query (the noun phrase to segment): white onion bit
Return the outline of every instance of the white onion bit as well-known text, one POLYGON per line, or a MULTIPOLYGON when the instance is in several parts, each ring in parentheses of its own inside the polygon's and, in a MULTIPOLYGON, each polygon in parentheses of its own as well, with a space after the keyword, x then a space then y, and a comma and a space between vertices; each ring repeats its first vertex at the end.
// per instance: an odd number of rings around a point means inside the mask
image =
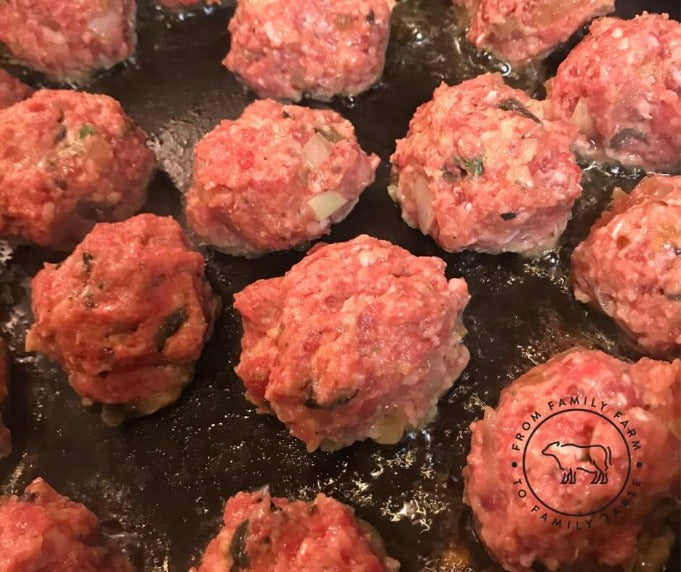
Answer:
POLYGON ((120 17, 114 10, 107 10, 91 19, 87 27, 93 32, 103 38, 108 38, 115 35, 120 24, 120 17))
POLYGON ((307 202, 312 210, 316 219, 321 221, 327 218, 347 204, 348 200, 340 194, 334 191, 326 191, 315 196, 307 202))
POLYGON ((423 176, 417 175, 414 179, 412 188, 414 201, 416 206, 418 222, 419 228, 423 234, 428 234, 434 220, 433 199, 427 180, 423 176))
POLYGON ((302 150, 302 157, 306 164, 312 169, 316 169, 328 159, 334 147, 335 146, 319 133, 315 133, 308 141, 302 150))
POLYGON ((583 98, 580 98, 577 103, 570 121, 579 128, 580 132, 589 137, 594 137, 596 133, 596 130, 589 110, 587 101, 583 98))

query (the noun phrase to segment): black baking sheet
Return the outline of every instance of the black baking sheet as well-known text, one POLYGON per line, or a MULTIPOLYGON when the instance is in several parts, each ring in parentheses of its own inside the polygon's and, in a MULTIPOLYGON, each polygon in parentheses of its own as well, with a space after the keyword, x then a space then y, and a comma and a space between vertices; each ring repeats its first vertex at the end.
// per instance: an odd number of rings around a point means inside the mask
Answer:
MULTIPOLYGON (((198 365, 195 380, 176 404, 152 416, 111 429, 102 423, 96 410, 82 408, 57 365, 23 351, 23 340, 30 321, 28 283, 45 261, 57 261, 63 256, 37 247, 8 247, 0 242, 0 319, 2 335, 8 338, 13 359, 8 422, 13 432, 14 454, 0 463, 1 491, 17 492, 36 476, 42 476, 62 493, 84 502, 100 516, 107 531, 124 547, 142 571, 186 571, 219 528, 224 500, 238 491, 269 485, 274 495, 310 498, 320 490, 352 505, 383 534, 389 553, 400 560, 404 571, 498 570, 474 539, 468 513, 461 504, 462 472, 469 444, 468 424, 481 415, 484 404, 495 405, 501 389, 520 373, 577 343, 631 359, 638 356, 608 319, 576 302, 570 292, 568 273, 570 250, 582 239, 617 185, 631 189, 642 173, 592 167, 585 169, 584 190, 559 252, 531 261, 515 255, 445 254, 430 239, 407 227, 387 195, 388 159, 397 138, 404 136, 411 115, 441 81, 453 84, 488 70, 504 71, 510 83, 541 97, 543 80, 554 71, 564 49, 545 65, 518 73, 468 47, 447 0, 407 0, 396 7, 384 79, 376 88, 352 99, 335 100, 330 105, 354 123, 362 146, 383 158, 376 183, 366 191, 353 213, 333 230, 329 241, 344 241, 364 232, 389 240, 419 255, 437 255, 447 260, 447 277, 465 276, 473 296, 465 317, 472 362, 454 388, 441 401, 438 419, 425 430, 407 435, 400 444, 389 447, 363 442, 335 453, 307 454, 302 443, 291 437, 275 418, 257 415, 243 397, 243 387, 232 370, 239 357, 240 321, 231 307, 233 294, 257 279, 281 275, 304 255, 299 252, 278 253, 251 261, 206 251, 208 277, 225 302, 225 309, 198 365), (462 552, 470 552, 470 568, 460 568, 457 559, 462 552)), ((226 24, 234 9, 228 6, 181 17, 169 16, 141 2, 139 48, 135 61, 101 75, 87 89, 113 95, 148 133, 162 167, 154 180, 147 211, 181 217, 181 194, 190 179, 192 146, 222 118, 235 118, 254 97, 219 64, 230 44, 226 24)), ((617 11, 627 18, 642 10, 671 12, 678 20, 680 8, 676 0, 620 2, 617 11)), ((679 570, 677 552, 667 569, 679 570)), ((40 86, 38 75, 27 74, 28 81, 40 86)))

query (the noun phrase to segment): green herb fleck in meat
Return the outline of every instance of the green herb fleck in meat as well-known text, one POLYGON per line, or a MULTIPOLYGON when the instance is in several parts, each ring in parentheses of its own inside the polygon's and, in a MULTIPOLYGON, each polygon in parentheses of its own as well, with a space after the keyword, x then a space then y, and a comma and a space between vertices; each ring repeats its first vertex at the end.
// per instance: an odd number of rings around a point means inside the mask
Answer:
POLYGON ((78 133, 80 139, 84 139, 95 134, 95 130, 94 127, 88 124, 84 124, 80 129, 78 133))
POLYGON ((374 24, 376 20, 375 13, 372 8, 366 17, 366 21, 370 24, 374 24))
POLYGON ((230 554, 232 561, 230 572, 237 572, 246 569, 250 563, 250 558, 247 551, 248 529, 249 521, 245 520, 236 529, 232 537, 230 545, 230 554))
POLYGON ((517 213, 511 212, 505 212, 507 213, 503 213, 500 215, 502 219, 507 221, 515 219, 517 217, 517 213))
POLYGON ((155 338, 155 342, 157 350, 160 354, 164 350, 167 340, 177 333, 182 326, 188 319, 188 315, 187 308, 184 306, 177 309, 162 321, 157 331, 155 338))
POLYGON ((485 171, 484 168, 483 157, 478 157, 470 160, 468 159, 461 159, 460 162, 461 166, 465 169, 467 173, 475 176, 479 176, 483 175, 485 171))

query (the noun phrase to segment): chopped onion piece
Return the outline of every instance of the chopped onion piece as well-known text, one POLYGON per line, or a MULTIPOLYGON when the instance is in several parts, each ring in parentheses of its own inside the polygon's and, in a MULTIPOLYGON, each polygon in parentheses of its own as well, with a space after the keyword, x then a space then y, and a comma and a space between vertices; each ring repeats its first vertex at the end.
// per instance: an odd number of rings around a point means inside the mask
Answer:
POLYGON ((315 133, 308 141, 302 150, 302 157, 309 167, 313 169, 316 169, 328 159, 334 147, 335 146, 319 133, 315 133))
POLYGON ((624 190, 619 187, 617 187, 613 190, 612 197, 612 202, 614 203, 627 197, 628 197, 628 195, 624 190))
POLYGON ((394 444, 400 441, 408 425, 407 419, 404 414, 396 410, 392 410, 377 422, 372 432, 372 437, 377 443, 387 445, 394 444))
POLYGON ((322 221, 330 216, 348 203, 348 200, 339 193, 332 191, 326 191, 315 196, 307 202, 314 213, 315 217, 318 221, 322 221))
POLYGON ((433 200, 427 180, 423 176, 417 175, 413 181, 413 196, 415 203, 417 212, 418 224, 420 229, 423 234, 427 234, 431 228, 434 218, 434 213, 432 201, 433 200))
POLYGON ((114 10, 107 10, 93 18, 88 24, 89 29, 96 34, 104 38, 108 38, 115 35, 121 20, 114 10))
POLYGON ((571 122, 578 127, 581 133, 589 137, 594 137, 596 133, 592 118, 589 111, 587 102, 584 98, 580 98, 576 105, 575 109, 571 118, 571 122))

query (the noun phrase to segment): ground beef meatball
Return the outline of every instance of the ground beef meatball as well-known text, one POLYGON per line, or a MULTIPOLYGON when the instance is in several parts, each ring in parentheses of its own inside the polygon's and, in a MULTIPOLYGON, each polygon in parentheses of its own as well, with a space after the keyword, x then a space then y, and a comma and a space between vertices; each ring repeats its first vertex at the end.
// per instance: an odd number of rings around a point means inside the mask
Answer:
POLYGON ((506 86, 500 74, 486 74, 452 87, 441 85, 435 92, 432 100, 418 108, 412 120, 406 138, 398 141, 396 151, 391 158, 393 183, 388 190, 393 199, 401 204, 403 218, 407 224, 431 235, 442 248, 448 251, 473 250, 494 253, 507 251, 535 254, 555 247, 569 220, 572 206, 581 193, 581 172, 570 150, 576 132, 566 121, 550 121, 544 117, 542 104, 529 98, 521 91, 506 86))
POLYGON ((4 44, 16 61, 44 73, 54 79, 79 81, 84 79, 95 70, 107 68, 130 57, 135 50, 136 38, 135 27, 136 5, 134 0, 6 0, 0 3, 0 44, 4 44))
POLYGON ((204 259, 199 253, 191 250, 181 228, 172 218, 144 214, 120 223, 99 223, 63 263, 57 265, 47 264, 32 281, 32 306, 35 322, 26 338, 26 350, 42 352, 61 363, 69 375, 69 382, 78 394, 87 399, 105 404, 125 405, 125 408, 105 408, 105 421, 114 422, 116 413, 149 414, 175 401, 192 378, 194 366, 211 331, 218 307, 218 302, 204 276, 204 259))
POLYGON ((0 109, 3 109, 12 105, 30 96, 32 92, 32 89, 15 78, 3 69, 0 69, 0 109))
POLYGON ((227 501, 224 514, 224 526, 218 535, 208 546, 200 566, 191 572, 224 572, 228 571, 259 572, 285 571, 316 572, 323 570, 338 572, 397 572, 400 564, 386 555, 379 535, 373 528, 355 517, 352 508, 320 493, 312 502, 296 501, 271 497, 267 490, 253 493, 239 493, 227 501))
POLYGON ((222 251, 236 255, 255 256, 266 252, 287 249, 328 233, 332 224, 345 218, 357 202, 362 191, 374 181, 375 172, 380 160, 376 155, 366 155, 357 142, 352 124, 332 110, 318 110, 277 103, 271 99, 252 103, 237 120, 223 122, 197 145, 194 152, 193 186, 187 197, 187 216, 192 228, 201 239, 222 251))
POLYGON ((595 304, 610 316, 644 348, 655 355, 679 354, 681 347, 681 177, 650 176, 642 181, 630 195, 617 190, 610 210, 604 213, 591 230, 589 237, 575 249, 572 258, 573 281, 576 298, 582 302, 595 304))
POLYGON ((70 250, 91 229, 95 222, 120 220, 135 214, 146 201, 148 184, 154 171, 155 161, 153 152, 147 147, 145 135, 124 112, 118 102, 107 96, 60 90, 41 90, 30 98, 0 112, 0 235, 13 236, 61 250, 70 250))
POLYGON ((319 245, 283 277, 257 281, 235 296, 235 307, 242 315, 244 330, 241 359, 236 371, 246 386, 246 397, 263 412, 274 412, 293 434, 305 442, 309 451, 337 449, 368 437, 382 443, 397 443, 405 430, 422 426, 434 419, 439 397, 450 388, 468 363, 469 353, 461 341, 465 332, 461 315, 469 299, 465 280, 444 278, 445 263, 436 257, 417 257, 390 243, 364 235, 336 245, 319 245))
POLYGON ((526 64, 547 55, 559 44, 564 42, 588 21, 611 12, 615 9, 614 0, 537 0, 533 1, 517 0, 454 0, 454 3, 464 8, 470 21, 467 37, 476 47, 488 50, 500 58, 512 64, 526 64))
POLYGON ((644 13, 633 20, 623 20, 616 18, 604 18, 592 23, 588 36, 571 52, 560 66, 554 79, 547 85, 552 113, 570 120, 579 127, 581 134, 576 150, 583 156, 614 160, 626 165, 640 166, 646 169, 681 172, 681 24, 665 15, 644 13))
POLYGON ((231 36, 231 49, 222 64, 236 74, 261 97, 269 97, 298 101, 305 95, 326 101, 336 95, 354 95, 366 90, 381 77, 385 62, 385 53, 389 39, 391 10, 394 4, 394 0, 303 0, 295 2, 288 0, 239 0, 235 14, 229 25, 231 36))
POLYGON ((656 523, 678 493, 681 482, 681 361, 658 362, 645 358, 632 365, 600 352, 576 349, 557 356, 520 377, 502 392, 497 409, 487 408, 483 419, 472 424, 472 446, 464 473, 466 502, 471 506, 482 542, 507 571, 523 571, 540 564, 551 571, 569 565, 578 570, 630 565, 637 548, 637 538, 642 529, 654 530, 656 523))
MULTIPOLYGON (((5 341, 0 337, 0 406, 5 402, 8 396, 9 364, 5 341)), ((7 456, 11 453, 12 448, 10 430, 4 426, 0 415, 0 458, 7 456)))
POLYGON ((121 551, 103 537, 97 517, 84 506, 60 495, 40 477, 27 486, 22 496, 0 496, 0 571, 5 572, 133 572, 134 568, 121 551))

